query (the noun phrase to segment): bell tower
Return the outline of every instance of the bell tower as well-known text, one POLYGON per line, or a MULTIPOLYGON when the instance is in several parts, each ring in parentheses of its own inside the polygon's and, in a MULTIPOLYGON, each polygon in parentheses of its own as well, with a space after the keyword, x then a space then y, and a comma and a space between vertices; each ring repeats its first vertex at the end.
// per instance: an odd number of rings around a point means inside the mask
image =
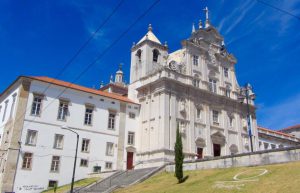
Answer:
POLYGON ((168 54, 167 50, 168 50, 167 44, 163 45, 162 45, 158 38, 156 37, 152 31, 153 30, 151 24, 149 24, 148 29, 148 31, 144 37, 136 44, 134 43, 131 50, 131 63, 130 80, 130 84, 135 82, 148 75, 155 71, 158 67, 164 65, 165 63, 165 59, 168 54))

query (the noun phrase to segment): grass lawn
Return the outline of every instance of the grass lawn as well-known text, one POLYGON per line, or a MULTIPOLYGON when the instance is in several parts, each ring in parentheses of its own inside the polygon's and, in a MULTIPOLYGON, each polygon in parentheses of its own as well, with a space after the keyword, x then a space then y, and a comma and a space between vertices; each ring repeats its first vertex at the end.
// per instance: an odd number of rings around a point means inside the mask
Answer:
MULTIPOLYGON (((101 178, 95 177, 93 178, 88 178, 77 181, 74 184, 74 188, 77 187, 82 187, 90 184, 95 182, 99 180, 101 178)), ((62 186, 61 186, 57 188, 56 193, 64 193, 70 190, 71 186, 70 184, 62 186)), ((43 193, 54 193, 54 190, 52 189, 48 189, 50 190, 43 191, 43 193)))
POLYGON ((185 177, 187 175, 190 177, 183 183, 178 185, 176 178, 174 177, 174 173, 168 173, 164 172, 156 175, 141 183, 127 188, 117 190, 116 193, 300 193, 300 162, 291 162, 293 163, 282 164, 251 167, 246 167, 222 169, 201 170, 184 172, 185 177), (240 173, 235 180, 232 178, 235 176, 240 173), (265 170, 269 171, 264 174, 265 170), (263 175, 258 176, 259 174, 263 174, 263 175))

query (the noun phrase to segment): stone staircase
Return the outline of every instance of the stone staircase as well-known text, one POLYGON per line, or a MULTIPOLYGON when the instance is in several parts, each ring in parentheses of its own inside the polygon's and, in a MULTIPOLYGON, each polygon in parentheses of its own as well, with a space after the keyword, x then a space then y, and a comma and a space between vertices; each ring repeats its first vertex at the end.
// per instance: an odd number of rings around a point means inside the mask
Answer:
POLYGON ((166 166, 162 166, 160 167, 156 167, 139 169, 123 171, 118 171, 111 176, 91 185, 80 189, 78 189, 73 192, 80 193, 109 193, 119 188, 125 187, 141 182, 150 177, 161 170, 161 169, 165 167, 166 166))

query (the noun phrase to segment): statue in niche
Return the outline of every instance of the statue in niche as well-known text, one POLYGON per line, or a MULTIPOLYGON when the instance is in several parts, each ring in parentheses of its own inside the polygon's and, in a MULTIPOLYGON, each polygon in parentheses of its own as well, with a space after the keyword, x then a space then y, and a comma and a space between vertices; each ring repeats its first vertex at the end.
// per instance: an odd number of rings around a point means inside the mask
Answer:
POLYGON ((179 106, 180 104, 179 109, 179 110, 181 113, 185 113, 186 109, 186 103, 184 99, 181 99, 179 106))

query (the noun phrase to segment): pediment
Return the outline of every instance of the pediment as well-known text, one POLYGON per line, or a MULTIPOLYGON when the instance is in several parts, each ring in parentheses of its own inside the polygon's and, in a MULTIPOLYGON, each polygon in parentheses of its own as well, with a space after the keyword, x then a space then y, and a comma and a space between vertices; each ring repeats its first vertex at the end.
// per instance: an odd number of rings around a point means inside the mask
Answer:
POLYGON ((197 140, 196 138, 195 142, 198 148, 199 147, 205 147, 206 146, 206 142, 205 139, 201 138, 202 137, 197 137, 197 140))
POLYGON ((216 144, 224 145, 226 141, 226 139, 224 135, 220 132, 219 131, 211 135, 212 142, 216 144))

